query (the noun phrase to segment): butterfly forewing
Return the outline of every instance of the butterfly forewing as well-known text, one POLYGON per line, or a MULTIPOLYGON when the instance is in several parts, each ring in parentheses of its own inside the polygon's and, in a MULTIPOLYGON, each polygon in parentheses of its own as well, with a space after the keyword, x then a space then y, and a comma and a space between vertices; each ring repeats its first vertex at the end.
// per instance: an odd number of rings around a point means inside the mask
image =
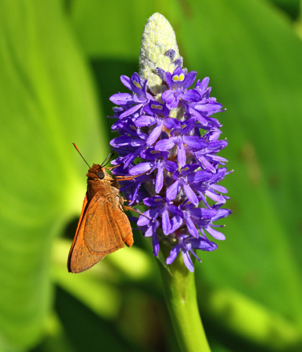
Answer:
POLYGON ((124 238, 130 235, 132 239, 132 230, 128 219, 125 213, 123 212, 121 204, 119 202, 119 197, 114 195, 109 195, 106 199, 102 199, 102 197, 96 195, 91 202, 91 206, 89 206, 87 212, 89 221, 87 221, 84 234, 84 241, 91 252, 101 255, 105 255, 113 252, 120 248, 124 247, 124 238), (123 221, 122 223, 117 221, 117 217, 126 217, 127 222, 123 221), (126 228, 123 227, 124 224, 126 224, 126 228), (130 234, 128 233, 130 228, 130 234))
POLYGON ((88 269, 101 260, 104 256, 91 253, 88 249, 84 241, 84 233, 85 227, 87 220, 87 206, 88 202, 87 199, 87 195, 85 195, 81 215, 76 232, 76 234, 71 247, 68 258, 68 272, 78 273, 88 269))

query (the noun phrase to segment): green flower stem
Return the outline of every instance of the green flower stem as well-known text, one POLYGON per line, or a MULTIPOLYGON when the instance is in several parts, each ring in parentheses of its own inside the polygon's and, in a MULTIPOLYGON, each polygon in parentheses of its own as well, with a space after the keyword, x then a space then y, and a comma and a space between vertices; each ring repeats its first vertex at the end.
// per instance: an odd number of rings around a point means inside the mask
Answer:
POLYGON ((181 255, 178 256, 171 265, 169 265, 170 273, 160 262, 159 265, 163 281, 164 295, 178 343, 182 352, 209 352, 211 351, 205 334, 199 312, 196 293, 194 272, 192 274, 185 266, 181 255))

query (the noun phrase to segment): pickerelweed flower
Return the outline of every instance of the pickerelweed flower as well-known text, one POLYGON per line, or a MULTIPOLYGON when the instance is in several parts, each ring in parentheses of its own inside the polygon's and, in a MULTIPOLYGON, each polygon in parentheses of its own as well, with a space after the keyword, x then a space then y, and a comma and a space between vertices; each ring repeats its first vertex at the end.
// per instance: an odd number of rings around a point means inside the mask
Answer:
POLYGON ((191 271, 195 271, 191 256, 197 257, 195 250, 212 251, 217 249, 217 244, 210 239, 224 240, 225 236, 216 229, 223 226, 214 222, 231 214, 230 210, 222 208, 228 198, 226 188, 218 184, 228 173, 225 166, 227 160, 216 154, 228 145, 226 140, 219 140, 221 124, 213 115, 223 111, 222 105, 210 96, 209 77, 196 81, 197 72, 188 72, 182 65, 183 61, 179 54, 174 32, 168 21, 161 14, 154 14, 147 23, 143 35, 140 59, 140 74, 134 73, 131 78, 121 75, 121 81, 130 92, 113 94, 110 99, 115 105, 113 118, 117 118, 111 129, 119 134, 110 143, 119 156, 114 162, 116 166, 114 173, 120 175, 140 175, 132 180, 122 182, 122 190, 131 204, 144 203, 148 210, 136 220, 145 237, 152 237, 154 256, 158 255, 161 243, 170 244, 171 250, 166 262, 170 265, 181 251, 185 265, 191 271))

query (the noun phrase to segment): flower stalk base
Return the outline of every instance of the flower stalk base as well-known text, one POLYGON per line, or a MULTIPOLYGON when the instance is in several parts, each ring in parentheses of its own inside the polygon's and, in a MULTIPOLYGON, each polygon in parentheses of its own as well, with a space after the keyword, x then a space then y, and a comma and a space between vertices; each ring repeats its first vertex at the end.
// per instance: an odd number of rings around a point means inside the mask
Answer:
POLYGON ((173 263, 169 266, 170 272, 158 261, 163 282, 164 295, 176 337, 179 345, 182 352, 211 352, 204 330, 200 316, 197 301, 194 272, 189 271, 184 264, 182 256, 178 256, 173 263))

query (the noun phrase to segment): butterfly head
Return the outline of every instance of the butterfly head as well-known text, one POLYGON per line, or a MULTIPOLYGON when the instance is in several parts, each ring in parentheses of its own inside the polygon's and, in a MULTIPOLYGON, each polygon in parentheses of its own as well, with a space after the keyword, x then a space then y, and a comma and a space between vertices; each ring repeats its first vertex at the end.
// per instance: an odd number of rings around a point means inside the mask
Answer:
POLYGON ((95 179, 111 181, 113 180, 112 176, 108 173, 107 174, 106 168, 98 164, 93 164, 93 166, 89 169, 87 174, 86 176, 91 179, 95 179))

